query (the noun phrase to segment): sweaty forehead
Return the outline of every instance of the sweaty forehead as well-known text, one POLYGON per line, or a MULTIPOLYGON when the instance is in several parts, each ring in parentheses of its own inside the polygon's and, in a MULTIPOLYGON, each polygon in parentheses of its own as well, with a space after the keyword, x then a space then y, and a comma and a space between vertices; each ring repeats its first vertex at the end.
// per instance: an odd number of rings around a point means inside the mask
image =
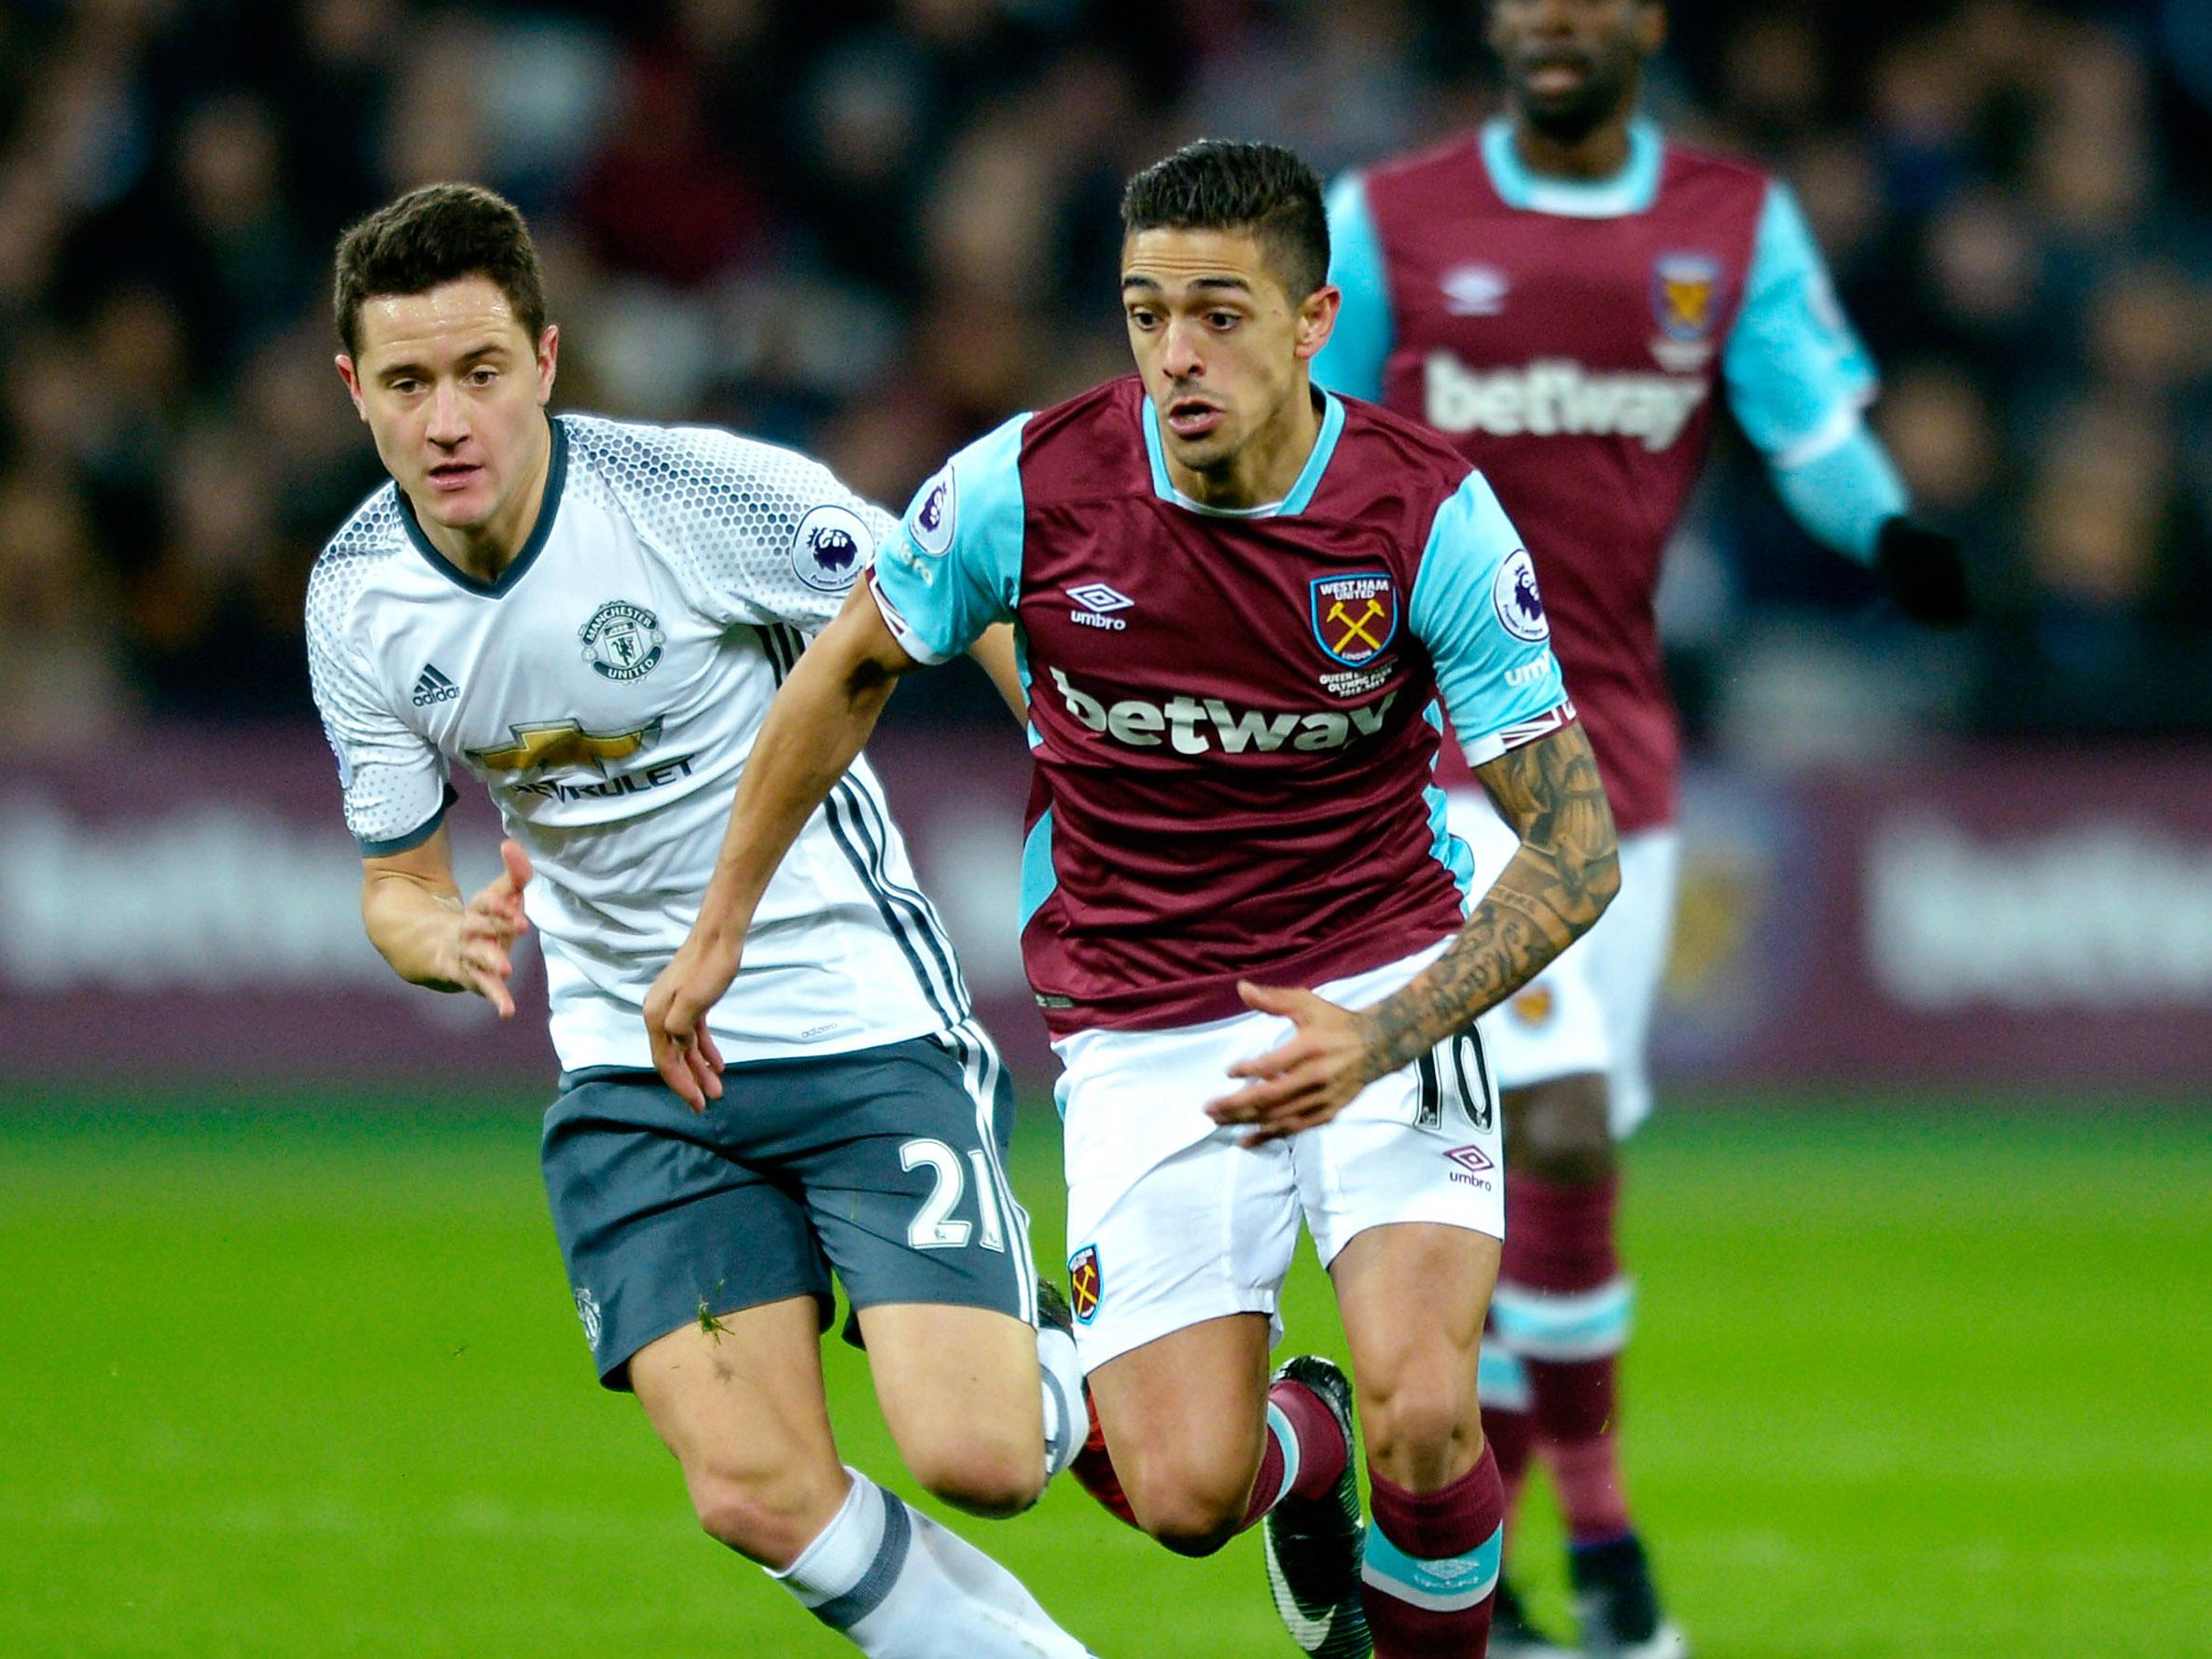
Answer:
POLYGON ((418 295, 374 295, 362 301, 358 318, 359 355, 364 362, 398 353, 439 356, 470 353, 494 342, 526 351, 531 344, 504 291, 488 278, 471 278, 444 284, 418 295))
POLYGON ((1240 283, 1259 298, 1267 298, 1281 288, 1256 237, 1250 231, 1156 228, 1135 231, 1125 242, 1121 260, 1124 284, 1140 280, 1171 291, 1215 280, 1240 283))

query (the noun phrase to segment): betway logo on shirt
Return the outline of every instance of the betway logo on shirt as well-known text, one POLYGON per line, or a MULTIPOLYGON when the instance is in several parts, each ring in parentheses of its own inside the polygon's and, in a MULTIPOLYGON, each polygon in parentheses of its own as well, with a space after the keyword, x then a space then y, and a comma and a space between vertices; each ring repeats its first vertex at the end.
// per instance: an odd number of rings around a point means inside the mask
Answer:
POLYGON ((1566 359, 1539 360, 1520 368, 1483 371, 1470 369, 1451 353, 1438 350, 1425 359, 1426 416, 1432 425, 1446 433, 1480 431, 1497 437, 1571 435, 1636 439, 1653 453, 1673 445, 1709 391, 1704 377, 1635 372, 1597 373, 1566 359))
POLYGON ((1134 698, 1108 704, 1074 687, 1059 668, 1050 674, 1068 712, 1081 724, 1134 748, 1166 746, 1182 754, 1273 752, 1287 748, 1308 752, 1339 749, 1356 738, 1377 734, 1398 693, 1394 690, 1373 706, 1344 711, 1281 712, 1235 709, 1219 699, 1178 695, 1162 704, 1134 698))

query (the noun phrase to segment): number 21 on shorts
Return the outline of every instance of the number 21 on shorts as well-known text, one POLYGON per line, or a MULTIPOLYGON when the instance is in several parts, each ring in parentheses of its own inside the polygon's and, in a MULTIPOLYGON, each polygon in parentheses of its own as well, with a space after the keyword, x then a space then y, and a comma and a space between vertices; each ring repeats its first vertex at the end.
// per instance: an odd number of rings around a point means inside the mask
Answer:
MULTIPOLYGON (((925 1165, 933 1172, 933 1186, 908 1228, 908 1245, 917 1250, 967 1248, 975 1224, 953 1218, 967 1180, 962 1155, 942 1141, 918 1137, 902 1143, 899 1151, 901 1169, 910 1172, 925 1165)), ((965 1164, 973 1169, 977 1208, 981 1227, 981 1248, 1004 1252, 1004 1226, 995 1201, 995 1184, 982 1150, 968 1150, 965 1164)))

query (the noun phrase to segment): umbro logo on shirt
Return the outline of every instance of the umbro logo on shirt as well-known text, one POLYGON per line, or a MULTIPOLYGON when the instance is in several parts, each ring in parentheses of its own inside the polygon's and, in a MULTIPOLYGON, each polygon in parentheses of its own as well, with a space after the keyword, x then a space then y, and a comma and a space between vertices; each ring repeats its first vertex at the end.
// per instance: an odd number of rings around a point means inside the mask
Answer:
POLYGON ((1110 614, 1131 607, 1134 601, 1104 582, 1092 582, 1069 589, 1068 593, 1082 608, 1070 611, 1071 620, 1079 624, 1112 631, 1124 631, 1127 625, 1125 619, 1110 614))
POLYGON ((1457 267, 1445 273, 1440 283, 1448 314, 1466 316, 1488 316, 1502 314, 1509 290, 1509 280, 1500 271, 1487 265, 1472 264, 1457 267))
POLYGON ((424 707, 452 700, 458 695, 459 687, 434 665, 425 665, 413 686, 411 699, 414 707, 424 707))

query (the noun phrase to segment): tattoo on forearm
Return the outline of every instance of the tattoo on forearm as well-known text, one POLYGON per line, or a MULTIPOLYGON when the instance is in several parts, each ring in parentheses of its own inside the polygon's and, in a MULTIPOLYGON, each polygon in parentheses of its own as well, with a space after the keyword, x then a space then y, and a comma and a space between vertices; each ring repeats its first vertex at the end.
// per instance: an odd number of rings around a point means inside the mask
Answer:
POLYGON ((1596 920, 1619 886, 1618 857, 1610 811, 1586 736, 1579 725, 1571 724, 1546 737, 1509 751, 1477 772, 1499 810, 1519 834, 1523 844, 1440 957, 1399 992, 1357 1015, 1368 1038, 1370 1079, 1403 1066, 1529 982, 1596 920))

